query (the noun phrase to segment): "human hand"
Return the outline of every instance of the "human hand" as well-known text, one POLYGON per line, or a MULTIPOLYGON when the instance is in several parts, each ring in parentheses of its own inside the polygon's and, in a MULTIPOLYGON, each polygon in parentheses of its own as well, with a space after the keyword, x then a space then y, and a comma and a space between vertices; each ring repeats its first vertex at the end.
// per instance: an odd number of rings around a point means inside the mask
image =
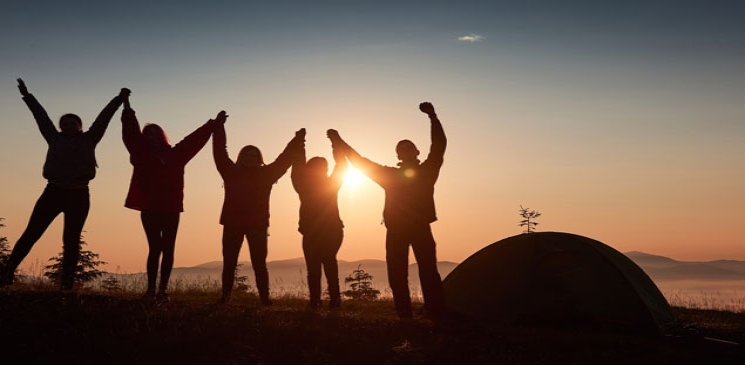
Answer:
POLYGON ((219 112, 214 120, 214 122, 220 124, 220 125, 224 125, 226 122, 228 116, 224 110, 219 112))
POLYGON ((337 131, 333 129, 328 129, 327 132, 327 136, 330 140, 333 148, 342 148, 345 146, 345 142, 342 139, 337 131))
POLYGON ((122 88, 118 96, 119 98, 123 98, 124 109, 131 109, 129 98, 131 91, 127 88, 122 88))
POLYGON ((419 110, 426 114, 430 116, 435 115, 435 110, 433 105, 429 102, 423 102, 419 104, 419 110))
POLYGON ((327 137, 331 140, 331 144, 335 144, 339 142, 343 142, 341 138, 341 136, 339 136, 339 132, 336 131, 336 129, 330 129, 326 131, 326 137, 327 137))
POLYGON ((327 137, 333 142, 340 141, 341 139, 341 137, 339 135, 338 131, 337 131, 333 129, 328 129, 327 132, 327 137))
POLYGON ((26 96, 30 94, 29 93, 26 86, 24 82, 21 78, 18 78, 17 81, 19 90, 22 96, 26 96))
POLYGON ((306 129, 304 128, 299 129, 301 130, 296 131, 295 136, 298 137, 299 137, 304 139, 306 135, 306 129))

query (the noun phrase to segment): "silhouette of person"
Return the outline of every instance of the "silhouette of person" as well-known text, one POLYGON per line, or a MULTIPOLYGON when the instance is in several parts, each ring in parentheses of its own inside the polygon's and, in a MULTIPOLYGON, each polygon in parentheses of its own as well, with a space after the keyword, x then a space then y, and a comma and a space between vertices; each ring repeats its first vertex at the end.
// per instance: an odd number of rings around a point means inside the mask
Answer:
POLYGON ((389 282, 398 316, 403 319, 412 319, 412 307, 408 282, 408 266, 409 244, 412 248, 419 267, 419 274, 427 315, 437 317, 445 314, 445 298, 441 278, 437 268, 436 247, 430 224, 437 220, 433 195, 434 187, 442 165, 447 142, 444 131, 431 103, 425 101, 419 105, 419 109, 429 116, 431 127, 431 146, 426 160, 420 163, 418 159, 419 151, 411 140, 401 140, 395 148, 399 160, 398 167, 383 166, 361 156, 337 135, 330 135, 333 144, 343 149, 350 162, 383 188, 385 192, 385 199, 383 215, 386 228, 386 258, 389 282))
POLYGON ((266 261, 268 250, 269 205, 271 190, 273 186, 286 172, 297 154, 297 150, 303 146, 305 133, 304 129, 299 130, 274 162, 265 165, 260 149, 250 144, 242 148, 235 162, 230 159, 227 150, 226 132, 224 126, 226 119, 222 118, 217 121, 213 138, 213 155, 216 167, 223 180, 224 190, 224 200, 219 223, 223 225, 222 246, 223 261, 222 282, 222 296, 219 302, 226 303, 230 301, 235 278, 235 272, 242 243, 245 237, 247 242, 257 287, 262 305, 272 305, 269 290, 269 279, 266 261))
MULTIPOLYGON (((133 171, 124 207, 140 211, 142 225, 146 235, 149 250, 146 263, 147 273, 147 288, 143 298, 147 302, 163 303, 169 300, 166 292, 174 262, 174 251, 180 217, 183 207, 185 166, 204 146, 212 134, 215 121, 211 119, 191 133, 176 145, 171 146, 164 130, 157 124, 147 123, 141 130, 135 112, 130 106, 127 99, 122 116, 122 133, 123 141, 129 153, 133 171), (156 282, 160 262, 160 280, 156 296, 156 282)), ((224 118, 224 112, 219 112, 217 119, 224 118)))
MULTIPOLYGON (((306 162, 305 149, 301 148, 299 157, 292 164, 291 180, 300 200, 299 219, 299 232, 303 235, 302 246, 306 264, 311 308, 320 308, 321 300, 321 272, 322 266, 326 277, 330 299, 329 308, 339 308, 341 301, 338 273, 338 265, 336 256, 341 246, 343 239, 343 224, 339 214, 338 203, 338 192, 343 182, 348 164, 343 152, 339 149, 332 146, 335 165, 331 175, 327 177, 328 163, 324 157, 313 157, 306 162)), ((335 130, 329 130, 326 134, 336 134, 335 130)))
POLYGON ((72 290, 74 286, 76 268, 79 260, 81 234, 90 208, 89 183, 95 176, 97 166, 95 154, 95 148, 103 137, 111 119, 130 91, 125 88, 104 107, 87 131, 83 132, 82 119, 77 115, 68 113, 61 116, 58 131, 42 106, 28 90, 23 80, 18 78, 18 87, 23 99, 32 113, 39 129, 48 146, 45 162, 43 168, 43 177, 48 181, 47 185, 35 205, 27 226, 15 245, 8 259, 5 269, 0 275, 0 286, 10 285, 14 280, 14 275, 17 268, 59 213, 64 213, 62 270, 60 284, 62 290, 72 290))

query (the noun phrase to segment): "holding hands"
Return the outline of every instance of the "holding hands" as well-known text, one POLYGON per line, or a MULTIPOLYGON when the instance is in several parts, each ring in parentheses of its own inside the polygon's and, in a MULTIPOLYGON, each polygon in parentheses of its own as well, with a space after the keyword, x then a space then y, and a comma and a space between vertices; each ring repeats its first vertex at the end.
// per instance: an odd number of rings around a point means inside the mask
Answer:
POLYGON ((334 152, 339 151, 341 152, 347 150, 349 147, 343 139, 342 139, 337 131, 333 129, 329 129, 327 132, 327 137, 330 139, 334 152))
POLYGON ((335 147, 340 147, 343 142, 337 130, 332 129, 328 129, 327 132, 327 136, 330 140, 332 144, 332 147, 337 148, 335 147))
POLYGON ((129 97, 131 93, 131 90, 127 88, 122 88, 119 93, 118 97, 123 99, 124 107, 126 109, 131 109, 131 107, 129 101, 129 97))
POLYGON ((212 120, 213 122, 218 124, 220 125, 224 125, 226 122, 228 116, 224 110, 219 112, 214 120, 212 120))
MULTIPOLYGON (((302 128, 295 132, 294 142, 298 148, 304 150, 305 146, 305 142, 306 130, 305 128, 302 128)), ((303 157, 304 159, 304 154, 303 157)))

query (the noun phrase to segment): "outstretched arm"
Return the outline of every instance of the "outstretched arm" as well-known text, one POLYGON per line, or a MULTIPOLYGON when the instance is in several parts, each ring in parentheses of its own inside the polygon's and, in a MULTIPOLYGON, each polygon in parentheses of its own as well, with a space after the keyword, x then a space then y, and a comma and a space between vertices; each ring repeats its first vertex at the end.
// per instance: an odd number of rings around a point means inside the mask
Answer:
MULTIPOLYGON (((173 147, 173 150, 177 157, 179 159, 185 164, 193 158, 204 146, 212 134, 217 123, 216 120, 210 119, 187 136, 173 147)), ((224 111, 221 111, 216 118, 218 119, 227 118, 227 116, 224 111)))
POLYGON ((327 135, 330 140, 332 144, 332 148, 347 157, 354 166, 362 168, 362 166, 365 162, 366 159, 360 156, 358 152, 351 147, 346 141, 344 141, 336 130, 331 129, 327 131, 327 135))
POLYGON ((435 112, 434 106, 428 102, 422 102, 419 106, 420 111, 428 115, 431 125, 431 142, 430 151, 427 160, 437 162, 441 165, 444 157, 447 141, 442 125, 435 112))
POLYGON ((272 180, 275 181, 279 179, 287 170, 292 164, 297 157, 300 149, 304 149, 305 138, 306 132, 305 128, 301 128, 300 130, 296 131, 295 136, 290 141, 282 152, 275 161, 268 165, 270 168, 270 175, 272 180))
POLYGON ((51 143, 58 132, 45 110, 32 94, 29 93, 24 81, 20 78, 17 79, 18 84, 18 88, 22 96, 24 101, 27 105, 33 116, 42 135, 47 142, 47 143, 51 143))
POLYGON ((88 133, 92 136, 94 143, 98 143, 102 138, 116 110, 126 101, 125 109, 130 109, 128 99, 131 92, 128 88, 122 88, 119 94, 110 101, 99 114, 90 127, 88 133))
POLYGON ((345 142, 335 130, 329 130, 328 134, 327 134, 332 143, 332 148, 339 151, 342 154, 348 158, 350 163, 355 167, 364 173, 373 180, 380 184, 383 181, 386 168, 383 166, 363 157, 355 150, 345 142))

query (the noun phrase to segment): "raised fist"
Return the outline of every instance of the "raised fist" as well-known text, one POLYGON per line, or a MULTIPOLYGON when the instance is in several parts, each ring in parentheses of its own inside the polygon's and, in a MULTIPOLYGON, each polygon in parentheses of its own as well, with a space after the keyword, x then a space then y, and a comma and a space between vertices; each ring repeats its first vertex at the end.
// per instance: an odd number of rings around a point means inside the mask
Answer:
POLYGON ((433 105, 429 102, 423 102, 419 104, 419 110, 428 115, 432 115, 435 114, 435 110, 433 105))
POLYGON ((305 128, 301 128, 300 130, 296 131, 295 136, 298 137, 305 138, 306 134, 306 132, 305 128))
POLYGON ((120 92, 118 96, 121 97, 127 98, 130 96, 131 92, 131 90, 127 88, 121 88, 120 92))

